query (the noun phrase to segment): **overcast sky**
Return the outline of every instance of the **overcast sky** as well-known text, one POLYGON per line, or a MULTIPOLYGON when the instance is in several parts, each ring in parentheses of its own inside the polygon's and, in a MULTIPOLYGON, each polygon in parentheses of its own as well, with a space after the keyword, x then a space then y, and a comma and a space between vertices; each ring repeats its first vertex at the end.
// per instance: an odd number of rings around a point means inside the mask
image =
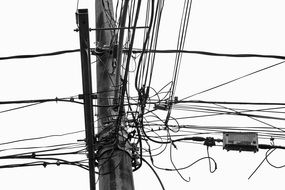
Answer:
MULTIPOLYGON (((220 53, 247 53, 285 55, 285 31, 284 22, 285 14, 284 10, 285 4, 284 0, 194 0, 188 30, 185 49, 215 52, 220 53)), ((13 55, 42 53, 79 48, 79 34, 73 31, 76 27, 75 16, 77 0, 48 1, 26 0, 10 0, 0 2, 1 33, 0 38, 0 57, 13 55)), ((57 56, 0 61, 0 84, 1 90, 0 101, 44 98, 67 97, 82 93, 81 81, 80 54, 74 53, 57 56)), ((205 189, 212 188, 221 190, 232 189, 232 190, 256 188, 265 189, 269 188, 282 189, 283 185, 282 180, 285 173, 285 169, 276 169, 265 163, 249 181, 248 178, 265 156, 265 151, 261 149, 258 153, 226 151, 219 147, 212 147, 209 154, 216 160, 218 167, 216 173, 210 173, 207 159, 182 172, 185 178, 191 177, 190 183, 184 182, 176 172, 158 171, 166 189, 205 189)), ((29 108, 17 110, 0 114, 0 143, 14 140, 84 130, 83 106, 59 102, 43 104, 29 108)), ((277 59, 251 58, 232 58, 210 57, 192 54, 183 56, 176 95, 182 98, 281 61, 277 59)), ((30 167, 7 169, 0 169, 0 189, 26 189, 35 190, 39 188, 43 190, 54 189, 89 189, 88 171, 74 166, 36 166, 30 167)), ((285 102, 285 92, 283 86, 285 65, 281 64, 277 67, 234 83, 197 96, 192 99, 201 100, 232 101, 275 102, 285 102)), ((181 12, 182 1, 166 0, 161 25, 158 49, 175 49, 181 12)), ((174 56, 158 55, 156 60, 153 81, 153 87, 158 90, 171 80, 174 56)), ((207 155, 205 146, 189 144, 178 144, 178 150, 175 150, 175 162, 182 166, 193 162, 198 159, 207 155)), ((143 165, 141 169, 134 173, 135 190, 152 189, 161 189, 159 183, 147 165, 143 165)), ((241 125, 254 126, 261 123, 246 118, 238 119, 218 117, 220 118, 186 120, 189 124, 214 125, 226 125, 234 122, 241 125)), ((68 137, 36 142, 42 146, 49 144, 53 140, 59 143, 74 142, 84 138, 84 132, 68 137)), ((80 0, 79 8, 88 8, 90 15, 90 27, 95 27, 94 14, 94 1, 88 0, 80 0)), ((278 151, 272 154, 271 160, 278 165, 284 164, 284 151, 278 151)), ((157 164, 163 166, 171 166, 167 154, 156 160, 157 164)), ((268 121, 273 125, 283 127, 284 122, 268 121)), ((34 146, 34 144, 19 143, 13 147, 34 146)), ((91 47, 95 47, 94 43, 95 33, 91 32, 91 47)), ((13 160, 0 160, 1 165, 13 163, 13 160)), ((12 106, 1 106, 0 112, 12 106)), ((276 144, 284 145, 283 141, 276 141, 276 144)), ((3 145, 0 149, 11 148, 3 145)), ((95 66, 93 72, 95 78, 95 66)), ((269 140, 263 142, 269 144, 269 140)))

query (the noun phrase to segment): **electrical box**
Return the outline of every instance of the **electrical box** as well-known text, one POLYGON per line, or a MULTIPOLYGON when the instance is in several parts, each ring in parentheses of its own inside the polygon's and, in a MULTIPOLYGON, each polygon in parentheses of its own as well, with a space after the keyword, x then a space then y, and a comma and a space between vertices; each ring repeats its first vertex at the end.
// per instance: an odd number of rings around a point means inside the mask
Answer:
POLYGON ((224 132, 223 135, 223 149, 229 150, 244 151, 248 151, 257 152, 258 150, 258 137, 257 133, 251 132, 224 132))

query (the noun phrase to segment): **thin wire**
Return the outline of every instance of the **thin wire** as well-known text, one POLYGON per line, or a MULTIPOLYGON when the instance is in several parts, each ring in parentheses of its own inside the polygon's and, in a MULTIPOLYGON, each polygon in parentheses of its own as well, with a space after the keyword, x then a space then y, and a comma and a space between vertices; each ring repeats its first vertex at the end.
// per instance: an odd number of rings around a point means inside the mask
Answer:
POLYGON ((8 112, 17 110, 22 109, 29 107, 35 106, 41 104, 45 102, 39 102, 37 103, 31 104, 23 106, 21 106, 14 108, 8 109, 1 111, 0 110, 0 114, 8 112))
POLYGON ((172 140, 168 129, 167 131, 167 139, 169 139, 171 143, 170 146, 170 159, 171 163, 175 170, 179 175, 185 182, 190 182, 191 178, 189 176, 188 180, 184 178, 176 166, 173 160, 172 150, 172 146, 175 146, 173 141, 172 140))
POLYGON ((215 162, 215 167, 213 171, 212 169, 211 158, 209 152, 209 146, 207 146, 207 155, 209 163, 209 169, 210 173, 214 173, 217 169, 217 165, 215 161, 214 164, 215 162))
MULTIPOLYGON (((66 144, 59 144, 46 146, 42 146, 26 147, 18 147, 12 148, 0 149, 0 152, 15 150, 20 150, 35 149, 39 149, 48 148, 59 147, 69 145, 79 145, 81 146, 75 146, 71 148, 78 148, 83 147, 80 144, 76 143, 68 143, 66 144)), ((66 147, 61 147, 64 148, 66 147)))
MULTIPOLYGON (((30 103, 30 104, 23 106, 21 106, 4 110, 0 111, 0 115, 2 113, 4 113, 17 110, 22 109, 29 107, 38 105, 43 103, 52 102, 67 102, 72 103, 83 104, 82 102, 76 101, 75 101, 73 97, 69 97, 71 98, 64 98, 46 99, 42 99, 26 100, 8 101, 0 101, 0 104, 25 104, 30 103)), ((99 107, 101 106, 95 105, 95 107, 99 107)))
POLYGON ((273 150, 269 149, 266 153, 266 156, 265 157, 260 163, 257 167, 248 178, 248 180, 252 177, 261 166, 270 154, 274 152, 276 149, 271 149, 273 150), (271 153, 268 153, 269 152, 271 153))
MULTIPOLYGON (((266 160, 269 165, 277 169, 284 168, 285 166, 285 165, 278 166, 274 165, 268 160, 268 156, 266 156, 266 160)), ((275 149, 274 148, 272 152, 276 150, 277 149, 275 149)), ((267 151, 267 153, 268 153, 268 152, 267 151)))
POLYGON ((76 131, 67 133, 59 134, 50 135, 38 137, 29 138, 25 139, 21 139, 12 141, 4 142, 0 143, 0 146, 9 144, 21 142, 26 141, 36 140, 49 138, 54 137, 59 137, 69 135, 80 133, 84 132, 86 130, 79 130, 81 131, 76 131))
MULTIPOLYGON (((285 132, 283 129, 276 127, 266 122, 260 120, 256 118, 258 116, 256 115, 248 115, 244 114, 244 116, 246 116, 254 120, 264 124, 270 126, 275 129, 277 129, 283 132, 285 132)), ((217 105, 225 108, 235 112, 237 115, 242 115, 242 114, 231 108, 230 108, 216 104, 217 105)), ((267 117, 268 120, 269 119, 277 119, 284 120, 284 118, 279 118, 267 117)), ((266 118, 266 117, 262 117, 265 118, 266 118)))
POLYGON ((184 100, 201 94, 215 89, 226 85, 236 81, 247 77, 255 74, 268 69, 275 67, 284 63, 285 61, 284 61, 277 63, 261 69, 255 71, 250 73, 234 79, 221 84, 210 88, 199 92, 186 97, 180 100, 184 101, 182 100, 184 100))
POLYGON ((208 104, 225 104, 242 105, 276 105, 280 106, 285 105, 285 103, 279 102, 233 102, 217 101, 210 101, 194 100, 178 100, 176 104, 183 103, 193 103, 197 104, 195 103, 208 104))

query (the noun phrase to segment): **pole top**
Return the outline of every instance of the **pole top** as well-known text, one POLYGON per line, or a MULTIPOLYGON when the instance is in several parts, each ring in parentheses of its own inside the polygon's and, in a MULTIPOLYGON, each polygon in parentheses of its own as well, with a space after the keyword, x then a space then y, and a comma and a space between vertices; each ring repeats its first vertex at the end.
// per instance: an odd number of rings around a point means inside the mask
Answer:
POLYGON ((78 9, 77 12, 78 14, 87 13, 88 13, 88 9, 78 9))

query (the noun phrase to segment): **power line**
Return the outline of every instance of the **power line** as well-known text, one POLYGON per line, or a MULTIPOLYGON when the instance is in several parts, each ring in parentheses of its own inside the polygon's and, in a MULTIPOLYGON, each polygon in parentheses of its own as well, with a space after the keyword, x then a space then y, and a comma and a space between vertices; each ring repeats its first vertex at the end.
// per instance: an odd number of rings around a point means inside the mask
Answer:
POLYGON ((255 71, 242 76, 229 81, 223 83, 207 89, 193 94, 186 97, 181 100, 184 100, 190 98, 194 96, 199 95, 204 93, 226 85, 232 83, 236 81, 247 77, 260 72, 271 68, 279 65, 283 64, 285 61, 281 61, 283 62, 279 62, 275 64, 269 66, 255 71))
POLYGON ((283 106, 285 105, 285 101, 284 103, 280 102, 246 102, 230 101, 211 101, 195 100, 179 100, 178 99, 177 104, 182 103, 192 103, 196 104, 196 103, 200 104, 198 103, 205 104, 224 104, 241 105, 268 105, 272 106, 274 105, 283 106))
POLYGON ((84 104, 81 102, 77 101, 76 102, 74 97, 62 98, 57 98, 57 97, 53 99, 40 99, 28 100, 24 100, 6 101, 0 101, 0 105, 15 104, 26 104, 28 105, 20 106, 16 107, 0 111, 0 115, 2 113, 4 113, 17 110, 42 104, 42 103, 53 102, 67 102, 71 103, 84 104))
MULTIPOLYGON (((241 54, 237 54, 219 53, 205 51, 187 50, 170 50, 172 49, 166 50, 144 50, 144 51, 137 49, 138 50, 133 50, 133 53, 137 54, 137 53, 141 54, 142 53, 180 53, 193 54, 197 54, 211 56, 223 57, 227 57, 246 58, 267 58, 280 59, 284 60, 285 58, 285 56, 281 55, 260 54, 247 54, 249 53, 241 54)), ((126 52, 126 50, 123 51, 126 52)))
POLYGON ((35 137, 23 139, 15 140, 14 141, 2 142, 1 141, 0 146, 9 144, 21 142, 35 140, 50 138, 55 137, 60 137, 70 135, 76 134, 84 132, 84 130, 78 130, 80 131, 68 132, 69 133, 56 134, 44 136, 39 137, 35 137))
POLYGON ((0 60, 18 59, 34 58, 39 57, 41 57, 52 56, 64 54, 71 53, 79 52, 81 50, 79 49, 74 49, 72 50, 66 50, 53 52, 47 53, 36 54, 26 55, 20 55, 10 56, 4 57, 0 57, 0 60))
POLYGON ((153 172, 157 178, 163 190, 165 190, 165 188, 159 176, 152 166, 151 165, 151 164, 147 162, 147 159, 146 161, 143 157, 142 160, 143 161, 150 167, 150 168, 153 172))
MULTIPOLYGON (((135 54, 148 53, 178 53, 197 54, 210 56, 225 57, 248 58, 252 57, 261 58, 266 58, 281 59, 285 60, 285 56, 280 55, 260 54, 236 54, 218 53, 205 51, 187 50, 170 50, 172 49, 166 50, 159 50, 155 49, 147 50, 149 49, 142 50, 136 49, 131 51, 135 54)), ((19 59, 34 58, 39 57, 52 56, 70 53, 80 52, 80 49, 74 49, 72 50, 65 50, 47 53, 36 54, 16 55, 12 56, 0 57, 0 60, 19 59)), ((130 49, 123 49, 123 53, 128 53, 130 49)), ((96 55, 97 54, 94 48, 91 48, 92 52, 96 55)))
POLYGON ((73 99, 75 99, 74 97, 66 98, 56 98, 58 97, 51 99, 40 99, 26 100, 22 100, 6 101, 0 101, 0 105, 3 104, 26 104, 36 103, 53 102, 73 102, 81 104, 83 103, 79 102, 78 102, 73 99))

